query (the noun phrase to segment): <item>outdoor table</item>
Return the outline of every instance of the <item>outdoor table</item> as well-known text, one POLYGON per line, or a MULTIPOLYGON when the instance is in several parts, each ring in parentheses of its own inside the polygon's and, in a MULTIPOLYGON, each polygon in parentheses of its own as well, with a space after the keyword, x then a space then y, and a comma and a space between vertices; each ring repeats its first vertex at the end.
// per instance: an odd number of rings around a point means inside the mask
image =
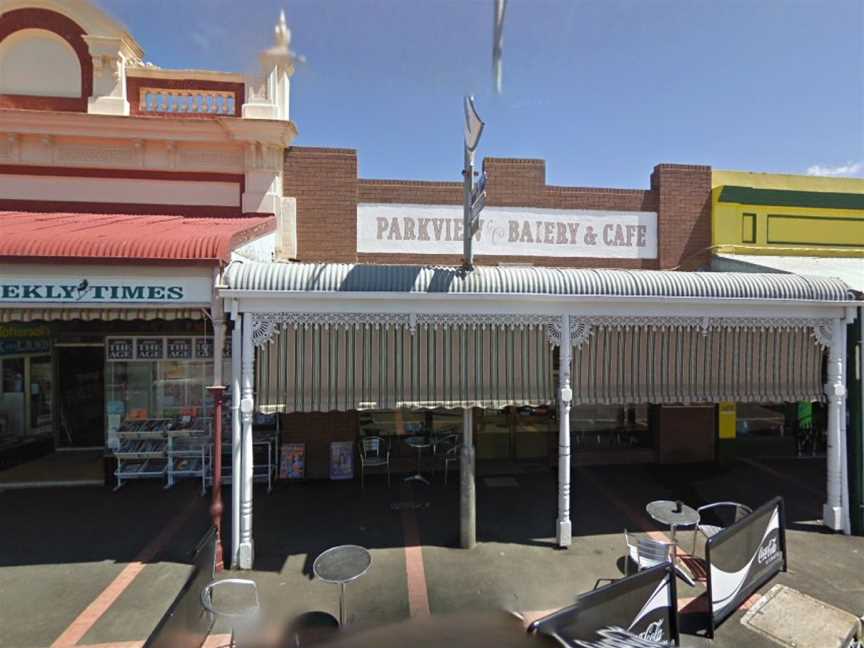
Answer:
POLYGON ((685 573, 677 563, 677 546, 676 531, 679 526, 695 526, 700 520, 699 513, 693 508, 681 503, 681 510, 677 511, 677 502, 669 500, 656 500, 646 504, 646 511, 652 519, 670 527, 673 548, 672 559, 673 568, 692 584, 692 576, 685 573))
POLYGON ((405 439, 405 443, 411 447, 417 449, 417 471, 416 473, 405 478, 404 481, 420 481, 428 485, 431 483, 426 478, 422 476, 421 471, 422 452, 424 448, 429 448, 432 444, 428 438, 423 436, 410 436, 405 439))
POLYGON ((340 589, 339 596, 339 622, 343 627, 347 622, 347 613, 345 603, 345 585, 363 575, 369 568, 371 564, 371 555, 367 549, 356 545, 342 545, 328 549, 320 554, 313 563, 313 573, 324 582, 338 584, 340 589))
POLYGON ((699 513, 694 509, 682 503, 680 511, 676 511, 677 505, 676 501, 666 500, 655 500, 646 505, 646 512, 655 520, 670 527, 673 543, 677 544, 676 537, 676 530, 678 526, 694 526, 699 522, 700 518, 699 513))

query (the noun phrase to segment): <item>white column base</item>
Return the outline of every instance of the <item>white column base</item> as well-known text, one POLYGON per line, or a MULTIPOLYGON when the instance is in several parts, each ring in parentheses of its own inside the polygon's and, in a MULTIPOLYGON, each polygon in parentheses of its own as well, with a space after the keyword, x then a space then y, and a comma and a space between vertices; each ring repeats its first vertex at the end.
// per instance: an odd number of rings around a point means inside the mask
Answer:
POLYGON ((557 539, 557 544, 559 548, 568 548, 572 543, 572 525, 571 520, 558 520, 557 539))
POLYGON ((823 525, 835 531, 839 531, 843 530, 843 514, 842 507, 838 506, 832 506, 827 503, 823 505, 823 525))
POLYGON ((244 543, 241 543, 237 552, 237 568, 245 570, 250 570, 253 568, 254 560, 254 547, 252 541, 244 543))

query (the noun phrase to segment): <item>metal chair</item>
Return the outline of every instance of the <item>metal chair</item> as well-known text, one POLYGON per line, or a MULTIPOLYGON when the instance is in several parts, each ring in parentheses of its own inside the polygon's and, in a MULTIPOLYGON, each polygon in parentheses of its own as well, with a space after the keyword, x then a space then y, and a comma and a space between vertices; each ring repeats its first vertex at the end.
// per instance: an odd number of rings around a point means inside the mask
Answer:
POLYGON ((702 533, 707 540, 752 512, 752 508, 740 503, 727 501, 711 503, 697 508, 701 520, 694 526, 693 535, 693 545, 691 554, 695 555, 697 538, 697 533, 702 533))
POLYGON ((386 470, 388 489, 390 486, 390 451, 386 446, 384 439, 379 436, 369 436, 360 440, 360 446, 359 450, 361 469, 361 488, 365 488, 365 473, 367 468, 371 468, 384 466, 386 470))
POLYGON ((231 628, 230 648, 242 648, 242 644, 237 643, 237 637, 253 634, 257 628, 260 612, 260 603, 256 582, 248 579, 229 578, 225 579, 212 581, 201 590, 200 599, 202 607, 215 616, 226 619, 231 628), (216 607, 213 601, 213 592, 217 589, 226 589, 248 589, 253 596, 253 602, 249 605, 232 610, 228 610, 216 607))
POLYGON ((630 576, 630 565, 632 561, 637 567, 637 571, 639 571, 668 562, 672 562, 672 551, 674 551, 674 544, 660 542, 647 538, 638 538, 634 543, 627 530, 624 530, 625 542, 628 548, 628 558, 625 562, 625 571, 626 575, 630 576))
POLYGON ((449 465, 452 461, 458 463, 460 460, 460 454, 461 446, 460 439, 458 434, 452 434, 445 438, 440 445, 446 445, 447 448, 443 455, 444 471, 444 484, 447 485, 449 465))

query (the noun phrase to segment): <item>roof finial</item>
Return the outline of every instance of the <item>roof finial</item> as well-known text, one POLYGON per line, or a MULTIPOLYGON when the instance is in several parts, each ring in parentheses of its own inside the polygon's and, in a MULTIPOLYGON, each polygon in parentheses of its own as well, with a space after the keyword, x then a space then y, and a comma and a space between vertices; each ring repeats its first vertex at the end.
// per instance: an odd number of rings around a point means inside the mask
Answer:
POLYGON ((284 10, 281 9, 278 24, 274 27, 276 48, 281 48, 288 49, 291 39, 291 32, 288 27, 284 10))

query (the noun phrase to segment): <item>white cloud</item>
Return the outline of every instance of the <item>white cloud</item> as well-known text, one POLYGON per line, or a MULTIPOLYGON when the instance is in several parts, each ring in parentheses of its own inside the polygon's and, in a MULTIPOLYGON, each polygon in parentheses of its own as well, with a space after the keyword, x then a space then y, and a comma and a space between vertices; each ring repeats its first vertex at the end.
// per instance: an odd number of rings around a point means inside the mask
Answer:
POLYGON ((864 177, 864 161, 858 161, 834 166, 820 165, 819 164, 808 167, 806 171, 807 175, 816 176, 841 177, 864 177))

